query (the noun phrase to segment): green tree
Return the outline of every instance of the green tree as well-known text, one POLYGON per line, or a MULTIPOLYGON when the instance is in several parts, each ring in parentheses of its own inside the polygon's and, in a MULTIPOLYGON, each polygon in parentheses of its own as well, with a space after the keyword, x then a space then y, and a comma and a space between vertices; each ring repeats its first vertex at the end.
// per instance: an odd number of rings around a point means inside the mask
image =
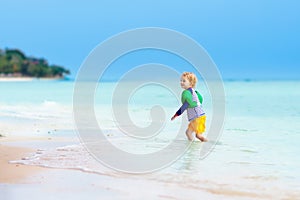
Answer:
POLYGON ((0 49, 0 74, 14 74, 12 75, 21 74, 22 76, 45 77, 58 77, 56 76, 62 77, 66 75, 70 74, 70 71, 60 66, 56 65, 49 66, 49 65, 46 59, 42 58, 26 57, 24 53, 17 49, 7 49, 4 51, 0 49))

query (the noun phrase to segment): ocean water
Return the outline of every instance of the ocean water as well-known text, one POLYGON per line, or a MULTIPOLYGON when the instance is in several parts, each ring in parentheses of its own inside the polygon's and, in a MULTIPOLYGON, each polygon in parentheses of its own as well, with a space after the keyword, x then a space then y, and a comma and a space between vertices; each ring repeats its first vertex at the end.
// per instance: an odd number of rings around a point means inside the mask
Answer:
MULTIPOLYGON (((224 123, 224 129, 217 144, 211 153, 203 159, 200 158, 201 143, 194 141, 184 155, 170 165, 156 172, 138 175, 120 173, 101 164, 90 155, 80 141, 58 146, 45 146, 37 150, 34 154, 15 162, 30 165, 38 165, 53 168, 67 168, 131 179, 139 179, 155 181, 162 183, 172 183, 177 184, 179 188, 190 188, 202 190, 210 193, 220 193, 224 195, 228 193, 233 193, 240 197, 259 198, 274 198, 279 199, 299 197, 300 179, 300 150, 299 146, 300 136, 300 107, 299 103, 300 95, 300 81, 224 81, 226 100, 226 117, 224 123)), ((179 107, 179 94, 171 92, 162 87, 155 85, 146 86, 132 93, 130 99, 117 99, 113 105, 111 100, 116 83, 107 82, 100 85, 95 93, 94 102, 95 115, 98 123, 107 139, 117 147, 127 152, 145 154, 154 152, 166 147, 169 143, 175 140, 175 136, 180 126, 180 119, 172 123, 169 119, 179 107), (147 127, 152 121, 150 110, 155 105, 163 106, 166 116, 166 121, 160 133, 153 139, 130 142, 127 136, 120 132, 114 115, 113 108, 128 106, 129 115, 136 127, 147 127)), ((38 136, 73 138, 78 136, 73 118, 73 99, 74 81, 32 81, 30 82, 0 82, 0 115, 1 127, 0 134, 6 136, 21 135, 31 137, 38 136)), ((199 88, 204 97, 204 106, 208 119, 207 124, 208 130, 211 125, 211 116, 212 110, 210 92, 201 84, 199 88)), ((187 142, 185 134, 183 132, 177 142, 183 144, 187 142)))

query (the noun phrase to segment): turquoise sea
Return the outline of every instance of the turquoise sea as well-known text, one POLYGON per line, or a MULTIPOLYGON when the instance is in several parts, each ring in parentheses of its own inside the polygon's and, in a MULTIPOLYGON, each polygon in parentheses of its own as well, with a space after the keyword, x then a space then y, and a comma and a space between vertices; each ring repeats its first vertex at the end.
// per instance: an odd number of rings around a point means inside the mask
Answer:
MULTIPOLYGON (((300 149, 299 145, 300 137, 300 81, 224 81, 226 100, 226 114, 223 131, 220 138, 212 152, 205 159, 200 159, 200 151, 202 144, 198 142, 194 142, 183 156, 171 165, 163 169, 152 173, 138 175, 122 174, 102 165, 89 155, 78 139, 73 118, 73 99, 74 81, 49 81, 37 80, 35 81, 0 82, 0 121, 1 125, 0 134, 7 137, 16 136, 58 137, 69 138, 71 142, 62 143, 56 146, 46 145, 42 147, 34 154, 22 160, 12 162, 56 168, 78 169, 98 174, 105 174, 128 179, 140 179, 164 183, 172 182, 179 187, 194 188, 212 193, 216 192, 242 194, 246 197, 273 199, 293 199, 300 196, 300 149)), ((165 107, 167 121, 162 131, 164 135, 145 146, 138 142, 128 145, 126 135, 120 134, 111 113, 112 108, 109 95, 113 90, 115 82, 107 82, 100 85, 95 95, 95 112, 98 122, 106 135, 117 146, 129 152, 138 150, 142 153, 153 152, 165 146, 168 141, 172 140, 172 133, 177 131, 179 121, 173 122, 169 120, 173 114, 180 106, 174 96, 156 87, 146 87, 146 92, 142 90, 136 91, 135 96, 128 100, 129 115, 138 126, 147 126, 150 120, 149 113, 152 106, 158 104, 165 107)), ((209 127, 212 110, 208 91, 201 84, 198 88, 204 97, 204 108, 207 114, 209 127)), ((187 142, 183 132, 179 142, 187 142)), ((125 106, 121 103, 114 106, 125 106)))

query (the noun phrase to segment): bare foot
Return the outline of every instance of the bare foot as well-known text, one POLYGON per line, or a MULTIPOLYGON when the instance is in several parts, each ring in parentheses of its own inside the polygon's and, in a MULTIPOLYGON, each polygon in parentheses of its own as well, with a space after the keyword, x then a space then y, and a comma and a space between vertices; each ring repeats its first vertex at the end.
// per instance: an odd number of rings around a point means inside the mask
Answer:
POLYGON ((201 135, 196 135, 197 138, 202 142, 207 142, 208 140, 204 137, 201 135))

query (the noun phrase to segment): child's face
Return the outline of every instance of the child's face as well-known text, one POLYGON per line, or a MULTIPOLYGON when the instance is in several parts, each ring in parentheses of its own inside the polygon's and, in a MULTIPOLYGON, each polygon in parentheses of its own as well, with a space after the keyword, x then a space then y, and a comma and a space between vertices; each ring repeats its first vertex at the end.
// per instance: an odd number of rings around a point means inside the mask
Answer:
POLYGON ((183 89, 187 89, 193 86, 191 84, 190 82, 187 78, 182 76, 180 80, 180 84, 183 89))

